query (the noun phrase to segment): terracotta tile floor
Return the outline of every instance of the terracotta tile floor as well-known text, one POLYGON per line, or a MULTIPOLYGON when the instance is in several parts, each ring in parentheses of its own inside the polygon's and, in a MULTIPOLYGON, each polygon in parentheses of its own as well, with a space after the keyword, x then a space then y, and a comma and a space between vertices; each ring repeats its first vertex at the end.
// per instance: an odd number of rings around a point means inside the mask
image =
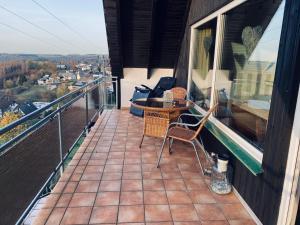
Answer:
POLYGON ((127 111, 114 111, 105 111, 97 122, 72 160, 51 194, 35 210, 34 216, 28 219, 27 224, 103 224, 146 225, 236 225, 241 224, 246 225, 255 224, 234 194, 219 196, 211 192, 208 187, 208 179, 201 175, 192 150, 190 146, 178 142, 174 142, 174 150, 172 156, 165 150, 160 168, 156 168, 157 155, 162 141, 158 139, 145 137, 141 150, 138 146, 142 136, 143 120, 132 116, 127 111))

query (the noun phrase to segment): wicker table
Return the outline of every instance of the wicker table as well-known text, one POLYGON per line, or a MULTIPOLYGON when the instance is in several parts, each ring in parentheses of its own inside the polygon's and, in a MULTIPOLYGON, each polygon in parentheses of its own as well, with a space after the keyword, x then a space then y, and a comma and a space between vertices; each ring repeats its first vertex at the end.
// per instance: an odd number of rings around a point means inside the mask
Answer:
POLYGON ((144 110, 144 124, 143 137, 140 146, 142 145, 143 139, 145 135, 147 136, 163 138, 170 123, 177 120, 178 116, 180 115, 180 111, 189 109, 192 105, 192 102, 180 99, 176 99, 171 102, 166 102, 161 98, 151 98, 147 99, 138 99, 132 102, 133 106, 144 110))

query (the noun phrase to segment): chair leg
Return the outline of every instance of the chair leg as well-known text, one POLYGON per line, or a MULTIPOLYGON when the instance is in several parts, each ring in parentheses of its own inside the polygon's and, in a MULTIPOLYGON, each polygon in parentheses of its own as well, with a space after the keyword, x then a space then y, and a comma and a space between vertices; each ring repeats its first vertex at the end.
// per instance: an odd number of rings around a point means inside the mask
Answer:
POLYGON ((143 135, 139 146, 139 148, 141 148, 143 141, 144 137, 144 133, 143 135))
POLYGON ((204 173, 200 159, 195 145, 193 141, 189 142, 191 143, 194 149, 198 162, 201 169, 202 174, 204 175, 204 173))
POLYGON ((162 155, 163 151, 166 141, 167 137, 168 138, 166 135, 163 141, 159 155, 159 157, 157 163, 157 167, 158 169, 159 165, 162 155))
POLYGON ((205 148, 202 140, 200 136, 200 142, 198 142, 196 141, 197 144, 203 152, 205 156, 206 160, 209 160, 209 154, 206 150, 205 148))
POLYGON ((173 138, 169 138, 169 154, 172 154, 172 147, 174 139, 173 138))

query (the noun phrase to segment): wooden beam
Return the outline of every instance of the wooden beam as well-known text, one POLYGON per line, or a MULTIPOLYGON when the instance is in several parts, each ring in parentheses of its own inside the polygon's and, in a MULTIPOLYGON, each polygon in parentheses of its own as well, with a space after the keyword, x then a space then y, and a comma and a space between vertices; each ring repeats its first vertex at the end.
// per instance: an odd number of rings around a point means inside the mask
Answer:
POLYGON ((119 65, 121 70, 120 73, 119 78, 123 78, 124 77, 123 72, 123 49, 122 34, 122 30, 121 25, 122 27, 121 20, 121 0, 116 0, 117 22, 117 34, 119 45, 119 50, 120 58, 119 65))
POLYGON ((190 9, 191 4, 192 0, 187 0, 187 4, 184 16, 184 21, 181 30, 180 35, 180 39, 178 41, 178 45, 177 52, 176 56, 175 61, 173 72, 173 77, 175 77, 177 68, 180 55, 181 47, 181 46, 185 32, 186 28, 187 25, 188 27, 188 20, 190 9))
POLYGON ((121 22, 121 17, 120 0, 103 0, 103 5, 105 16, 106 30, 108 38, 108 46, 109 50, 110 62, 112 70, 113 75, 118 77, 123 78, 123 49, 122 45, 121 22))
POLYGON ((158 0, 152 0, 152 8, 151 13, 152 11, 151 22, 150 40, 149 44, 148 59, 147 77, 147 79, 150 79, 151 77, 151 71, 152 67, 151 62, 153 50, 154 43, 155 31, 157 9, 157 4, 158 0))

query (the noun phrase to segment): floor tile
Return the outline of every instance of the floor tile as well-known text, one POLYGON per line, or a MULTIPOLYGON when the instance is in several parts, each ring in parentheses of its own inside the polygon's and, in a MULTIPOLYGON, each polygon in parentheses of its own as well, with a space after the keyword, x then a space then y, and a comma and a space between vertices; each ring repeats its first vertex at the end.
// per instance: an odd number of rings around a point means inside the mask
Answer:
POLYGON ((213 193, 213 195, 217 202, 224 204, 227 203, 239 203, 239 200, 233 192, 230 193, 225 195, 221 195, 213 193))
POLYGON ((167 197, 165 191, 144 191, 144 204, 168 204, 168 202, 167 197))
POLYGON ((54 208, 52 212, 51 213, 51 214, 47 220, 46 225, 51 225, 60 224, 60 222, 62 219, 64 215, 66 208, 54 208))
POLYGON ((122 191, 137 191, 142 190, 143 186, 142 188, 142 180, 123 180, 122 183, 122 191))
POLYGON ((162 175, 164 179, 178 179, 182 178, 181 173, 179 172, 162 172, 162 175))
POLYGON ((102 191, 120 191, 121 181, 104 181, 102 180, 100 184, 99 190, 102 191))
POLYGON ((240 203, 236 203, 232 204, 221 204, 220 206, 223 212, 227 219, 231 220, 236 219, 250 219, 250 217, 246 210, 244 208, 240 203))
POLYGON ((104 171, 106 173, 110 173, 115 172, 119 173, 122 172, 123 168, 123 165, 106 165, 104 171))
POLYGON ((173 225, 173 222, 146 222, 146 225, 173 225))
POLYGON ((189 205, 170 205, 171 212, 173 220, 174 221, 198 221, 198 217, 195 209, 193 205, 191 204, 189 205))
POLYGON ((126 164, 128 165, 124 165, 123 173, 124 172, 141 172, 141 165, 139 164, 126 164))
POLYGON ((82 174, 80 173, 75 173, 71 176, 70 181, 80 181, 82 174))
POLYGON ((95 206, 99 206, 114 205, 118 205, 119 203, 119 197, 120 193, 118 192, 100 192, 96 197, 95 206))
POLYGON ((183 191, 167 191, 166 194, 167 192, 167 196, 169 203, 170 204, 192 204, 192 202, 187 192, 183 191))
POLYGON ((61 224, 67 224, 71 225, 76 224, 88 224, 90 216, 92 209, 92 207, 80 207, 76 208, 67 208, 67 209, 62 220, 61 224))
POLYGON ((160 222, 167 221, 172 221, 171 215, 170 212, 169 205, 145 205, 145 217, 146 222, 157 222, 162 221, 160 222))
POLYGON ((122 179, 127 180, 133 180, 142 179, 142 176, 140 172, 127 172, 123 173, 122 179))
POLYGON ((102 174, 103 173, 84 173, 81 178, 82 181, 100 181, 102 174))
POLYGON ((189 194, 190 198, 192 199, 193 203, 197 204, 198 203, 216 203, 216 201, 213 195, 209 189, 206 190, 204 189, 200 191, 194 190, 196 191, 190 191, 189 194))
POLYGON ((101 207, 95 207, 92 212, 92 214, 90 220, 90 224, 105 223, 109 224, 110 223, 116 223, 117 221, 118 206, 103 206, 101 207))
POLYGON ((62 193, 67 183, 68 182, 60 181, 58 182, 57 183, 52 191, 52 193, 62 193))
POLYGON ((106 165, 122 165, 124 160, 122 159, 124 158, 118 159, 119 158, 115 159, 108 159, 106 163, 106 165))
POLYGON ((119 209, 118 221, 119 223, 123 223, 134 222, 132 223, 139 222, 144 222, 144 206, 142 205, 138 205, 134 206, 120 206, 119 209))
POLYGON ((59 194, 52 194, 48 196, 47 197, 47 198, 44 204, 43 203, 43 208, 53 208, 56 204, 60 196, 59 194))
POLYGON ((144 163, 143 162, 142 167, 143 172, 147 172, 152 171, 155 169, 156 169, 156 164, 148 164, 144 163))
POLYGON ((243 219, 239 220, 229 220, 229 224, 232 225, 254 225, 256 224, 253 220, 249 219, 243 219))
POLYGON ((70 202, 69 207, 76 207, 89 206, 93 206, 96 197, 96 193, 74 193, 74 194, 70 202))
POLYGON ((174 225, 202 225, 202 223, 200 222, 174 222, 174 225))
POLYGON ((45 224, 52 210, 53 209, 47 208, 49 209, 39 209, 38 213, 37 211, 37 215, 33 220, 32 225, 36 225, 45 224))
POLYGON ((202 221, 201 224, 204 225, 229 225, 229 223, 228 222, 224 220, 220 221, 219 219, 219 221, 213 220, 209 221, 202 221))
POLYGON ((102 178, 102 180, 121 180, 122 176, 122 173, 120 172, 104 172, 102 178))
POLYGON ((99 185, 99 181, 80 181, 77 187, 76 192, 97 192, 99 185))
POLYGON ((143 192, 139 191, 132 191, 128 192, 121 192, 120 203, 120 205, 142 205, 143 203, 143 192))
POLYGON ((146 172, 143 172, 143 179, 162 179, 162 176, 160 171, 158 170, 154 171, 146 172))
POLYGON ((78 182, 68 182, 65 187, 63 192, 66 193, 73 193, 75 190, 78 184, 78 182))
POLYGON ((165 189, 168 190, 180 190, 185 191, 186 189, 185 183, 184 183, 183 179, 166 179, 165 181, 164 179, 165 189))
POLYGON ((99 165, 97 166, 87 166, 84 171, 84 172, 89 173, 98 173, 103 172, 104 166, 99 165))
POLYGON ((144 190, 162 190, 166 189, 164 187, 163 181, 161 180, 143 180, 143 186, 144 190))
POLYGON ((207 185, 205 183, 203 179, 185 179, 184 181, 186 185, 188 190, 198 190, 207 189, 207 185))
POLYGON ((59 199, 56 205, 56 207, 66 207, 68 206, 70 201, 72 197, 72 194, 62 194, 59 199))
POLYGON ((195 207, 199 216, 200 219, 204 221, 207 220, 226 220, 226 219, 220 208, 215 204, 195 204, 195 207))

